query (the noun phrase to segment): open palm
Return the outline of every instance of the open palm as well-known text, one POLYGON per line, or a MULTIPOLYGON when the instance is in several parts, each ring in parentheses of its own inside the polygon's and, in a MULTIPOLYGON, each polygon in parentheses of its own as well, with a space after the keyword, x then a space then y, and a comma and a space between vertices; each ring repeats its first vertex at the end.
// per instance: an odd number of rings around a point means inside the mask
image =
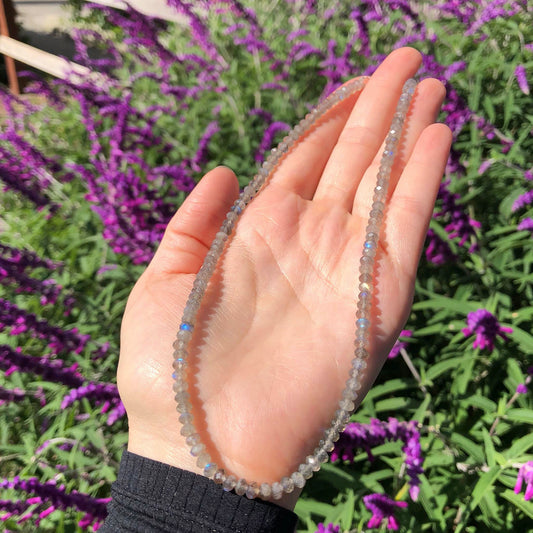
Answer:
MULTIPOLYGON (((332 417, 349 372, 353 349, 359 260, 382 145, 405 80, 416 72, 421 58, 415 50, 405 48, 392 53, 376 71, 359 97, 353 95, 334 108, 315 130, 292 150, 268 183, 243 214, 226 249, 201 308, 192 343, 191 359, 194 374, 189 385, 197 428, 215 463, 236 475, 251 480, 272 482, 291 472, 313 448, 332 417)), ((239 190, 232 171, 219 167, 205 176, 171 221, 155 257, 131 293, 123 321, 118 382, 130 425, 129 451, 189 470, 198 471, 180 433, 172 392, 172 344, 188 294, 210 244, 239 190)), ((418 260, 449 147, 450 133, 445 126, 433 123, 445 92, 439 81, 427 79, 418 86, 393 172, 377 258, 376 297, 372 308, 371 353, 362 393, 370 387, 408 315, 418 260)))

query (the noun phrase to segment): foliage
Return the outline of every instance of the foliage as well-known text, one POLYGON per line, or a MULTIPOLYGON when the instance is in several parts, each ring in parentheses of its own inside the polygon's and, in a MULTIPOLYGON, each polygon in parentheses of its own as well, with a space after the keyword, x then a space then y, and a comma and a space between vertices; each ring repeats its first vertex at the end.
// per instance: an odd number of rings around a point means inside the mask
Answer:
POLYGON ((425 55, 419 77, 437 76, 447 87, 447 99, 441 117, 454 131, 454 144, 419 270, 415 299, 403 340, 353 419, 367 439, 343 457, 341 450, 306 487, 297 507, 301 530, 327 530, 360 531, 387 518, 402 531, 526 531, 533 515, 533 504, 514 490, 519 469, 533 459, 531 370, 527 358, 533 351, 533 270, 532 113, 527 75, 533 65, 533 23, 527 1, 447 2, 281 0, 277 2, 198 1, 193 4, 168 0, 185 23, 167 23, 135 13, 95 7, 89 15, 77 14, 79 61, 100 74, 61 82, 36 79, 29 89, 49 98, 45 107, 2 94, 11 118, 0 128, 0 181, 5 188, 0 209, 0 398, 0 466, 5 527, 13 531, 65 531, 99 527, 101 498, 107 498, 128 434, 114 381, 120 320, 129 290, 150 258, 168 220, 201 175, 220 163, 234 168, 243 186, 271 146, 318 101, 351 76, 371 73, 382 58, 394 48, 410 43, 425 55), (418 498, 409 491, 400 439, 372 432, 395 426, 394 418, 416 426, 424 462, 418 498), (58 485, 56 500, 23 497, 33 493, 53 479, 58 485), (95 59, 85 44, 103 44, 107 52, 95 59), (92 507, 80 503, 73 490, 90 499, 92 507))

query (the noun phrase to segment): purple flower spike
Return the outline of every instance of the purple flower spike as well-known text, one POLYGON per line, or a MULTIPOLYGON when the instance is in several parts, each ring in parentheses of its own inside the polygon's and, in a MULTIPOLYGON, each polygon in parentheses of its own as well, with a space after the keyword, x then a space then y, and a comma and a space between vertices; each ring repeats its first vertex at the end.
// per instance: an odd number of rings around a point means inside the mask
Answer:
POLYGON ((394 418, 390 418, 387 422, 375 419, 371 420, 370 424, 350 423, 340 436, 330 457, 331 461, 341 460, 346 461, 353 461, 356 453, 363 451, 368 454, 369 460, 374 460, 370 449, 390 441, 401 441, 405 444, 402 449, 405 455, 406 472, 409 478, 410 492, 411 498, 416 501, 419 493, 419 476, 423 471, 423 460, 420 442, 420 437, 416 421, 406 422, 401 422, 394 418))
MULTIPOLYGON (((395 343, 388 356, 389 360, 395 358, 399 355, 401 349, 405 349, 407 347, 408 343, 404 341, 400 341, 399 338, 395 343)), ((398 338, 407 337, 412 337, 413 332, 410 330, 402 330, 398 338)))
POLYGON ((528 461, 520 467, 514 491, 517 494, 521 492, 523 483, 527 484, 524 498, 527 501, 533 498, 533 461, 528 461))
POLYGON ((479 309, 468 314, 467 321, 467 327, 462 330, 464 336, 477 335, 472 348, 488 349, 491 353, 494 348, 494 342, 497 336, 507 341, 506 333, 512 333, 512 328, 500 326, 496 317, 486 309, 479 309))
POLYGON ((532 203, 533 203, 533 190, 525 192, 517 198, 513 203, 512 207, 512 211, 514 212, 532 203))
POLYGON ((533 218, 528 217, 524 219, 517 225, 517 230, 522 231, 524 230, 529 231, 533 234, 533 218))
POLYGON ((427 241, 428 243, 425 251, 426 259, 436 265, 443 265, 443 264, 455 261, 457 257, 452 251, 448 243, 444 241, 431 229, 429 229, 427 235, 427 241))
POLYGON ((401 501, 396 501, 387 496, 387 495, 375 493, 364 497, 363 500, 365 505, 372 513, 372 517, 367 526, 370 529, 379 527, 384 519, 387 519, 387 529, 392 530, 398 530, 399 525, 394 515, 396 508, 403 508, 407 507, 407 502, 401 501))
POLYGON ((529 95, 530 91, 526 74, 525 67, 522 65, 518 65, 515 70, 515 76, 517 80, 519 86, 521 90, 524 94, 529 95))

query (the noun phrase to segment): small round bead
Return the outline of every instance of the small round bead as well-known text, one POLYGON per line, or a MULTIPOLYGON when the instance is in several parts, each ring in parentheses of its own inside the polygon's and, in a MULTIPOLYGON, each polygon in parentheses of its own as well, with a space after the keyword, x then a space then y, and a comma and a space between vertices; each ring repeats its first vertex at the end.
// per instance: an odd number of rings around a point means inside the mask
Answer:
POLYGON ((189 435, 186 439, 186 444, 190 447, 194 446, 201 443, 200 437, 198 433, 196 433, 189 435))
POLYGON ((293 482, 295 487, 299 488, 303 488, 305 485, 306 481, 302 473, 298 472, 293 472, 291 475, 291 479, 293 482))
POLYGON ((181 413, 190 412, 192 409, 192 404, 188 401, 183 401, 176 404, 176 410, 181 413))
POLYGON ((235 492, 239 495, 241 496, 245 494, 246 490, 248 489, 248 485, 247 481, 243 478, 240 478, 237 482, 235 488, 235 492))
POLYGON ((277 500, 281 499, 281 498, 283 494, 283 489, 280 483, 278 482, 274 482, 271 488, 271 492, 273 499, 277 500))
POLYGON ((314 451, 314 455, 320 464, 322 464, 328 461, 329 457, 328 453, 323 449, 319 447, 314 451))
POLYGON ((214 482, 218 484, 223 484, 225 481, 227 477, 224 470, 220 468, 216 471, 216 472, 213 477, 214 482))
POLYGON ((193 419, 193 417, 191 413, 185 412, 187 413, 183 413, 179 416, 179 420, 181 424, 192 423, 193 419))
POLYGON ((226 478, 223 482, 223 489, 226 491, 230 491, 234 489, 236 485, 237 481, 237 479, 234 475, 230 475, 226 477, 226 478))
POLYGON ((360 329, 366 329, 370 327, 370 321, 367 319, 361 318, 356 321, 356 327, 360 329))
POLYGON ((183 436, 187 437, 195 433, 195 429, 193 425, 189 423, 187 423, 183 425, 180 431, 180 434, 183 436))
POLYGON ((335 417, 332 423, 332 427, 339 427, 343 428, 349 421, 351 416, 351 411, 342 408, 338 408, 335 413, 335 417))
POLYGON ((209 478, 211 478, 214 476, 218 469, 217 465, 214 463, 209 463, 205 466, 204 471, 204 475, 209 478))
POLYGON ((334 442, 329 439, 325 438, 326 439, 321 439, 319 442, 319 446, 328 452, 331 452, 334 448, 335 447, 334 442))
POLYGON ((358 393, 354 390, 349 388, 345 388, 342 394, 342 398, 345 399, 352 401, 353 401, 358 397, 358 393))
POLYGON ((345 399, 340 400, 338 405, 339 405, 340 408, 347 411, 353 411, 355 408, 354 402, 350 400, 343 398, 345 399))
POLYGON ((197 461, 196 463, 198 467, 202 469, 206 467, 205 466, 211 462, 211 458, 209 454, 205 452, 203 452, 197 457, 197 461))
POLYGON ((192 336, 192 331, 188 330, 182 330, 180 329, 177 334, 178 341, 189 342, 192 336))
POLYGON ((294 482, 291 478, 287 477, 283 477, 280 482, 284 492, 287 493, 291 493, 294 489, 294 482))
POLYGON ((339 430, 334 427, 332 427, 325 431, 324 435, 326 440, 328 440, 334 443, 338 441, 340 437, 340 433, 339 430))
POLYGON ((247 498, 252 499, 256 498, 259 494, 259 488, 256 482, 251 482, 248 486, 247 490, 246 490, 245 494, 247 498))
POLYGON ((356 392, 360 390, 361 389, 361 385, 360 380, 354 377, 352 377, 346 381, 346 385, 347 389, 352 390, 350 391, 356 392))
POLYGON ((272 492, 272 489, 270 484, 266 483, 262 483, 260 487, 260 493, 259 493, 262 498, 267 499, 271 496, 272 492))
POLYGON ((306 457, 306 464, 308 464, 315 472, 319 470, 320 468, 320 464, 315 456, 311 455, 310 455, 306 457))
POLYGON ((192 447, 190 451, 191 455, 195 456, 195 457, 200 455, 201 453, 205 451, 205 445, 201 443, 200 443, 193 446, 192 447))
POLYGON ((172 365, 174 370, 184 372, 188 365, 187 361, 183 358, 175 358, 172 365))
POLYGON ((173 384, 173 391, 176 393, 180 392, 185 391, 188 389, 188 385, 187 382, 180 380, 179 381, 175 381, 173 384))
MULTIPOLYGON (((352 364, 352 368, 356 368, 355 364, 355 360, 361 359, 365 359, 367 358, 369 354, 365 347, 364 346, 362 347, 356 348, 355 352, 354 353, 354 360, 352 364)), ((366 368, 366 362, 364 367, 359 367, 361 370, 365 368, 366 368)))
POLYGON ((298 472, 300 472, 305 479, 310 479, 313 475, 313 469, 310 465, 306 464, 300 464, 298 468, 298 472))

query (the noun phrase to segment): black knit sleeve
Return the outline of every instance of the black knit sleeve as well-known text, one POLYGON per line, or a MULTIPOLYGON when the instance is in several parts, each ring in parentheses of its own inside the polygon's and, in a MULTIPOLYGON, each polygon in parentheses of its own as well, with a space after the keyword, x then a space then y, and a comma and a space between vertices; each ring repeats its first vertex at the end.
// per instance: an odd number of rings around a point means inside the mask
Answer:
POLYGON ((112 487, 112 500, 108 507, 108 518, 98 531, 103 533, 118 532, 167 533, 270 533, 294 533, 298 517, 292 512, 276 505, 259 499, 251 500, 231 492, 226 492, 218 485, 202 476, 125 451, 122 458, 117 480, 112 487))

